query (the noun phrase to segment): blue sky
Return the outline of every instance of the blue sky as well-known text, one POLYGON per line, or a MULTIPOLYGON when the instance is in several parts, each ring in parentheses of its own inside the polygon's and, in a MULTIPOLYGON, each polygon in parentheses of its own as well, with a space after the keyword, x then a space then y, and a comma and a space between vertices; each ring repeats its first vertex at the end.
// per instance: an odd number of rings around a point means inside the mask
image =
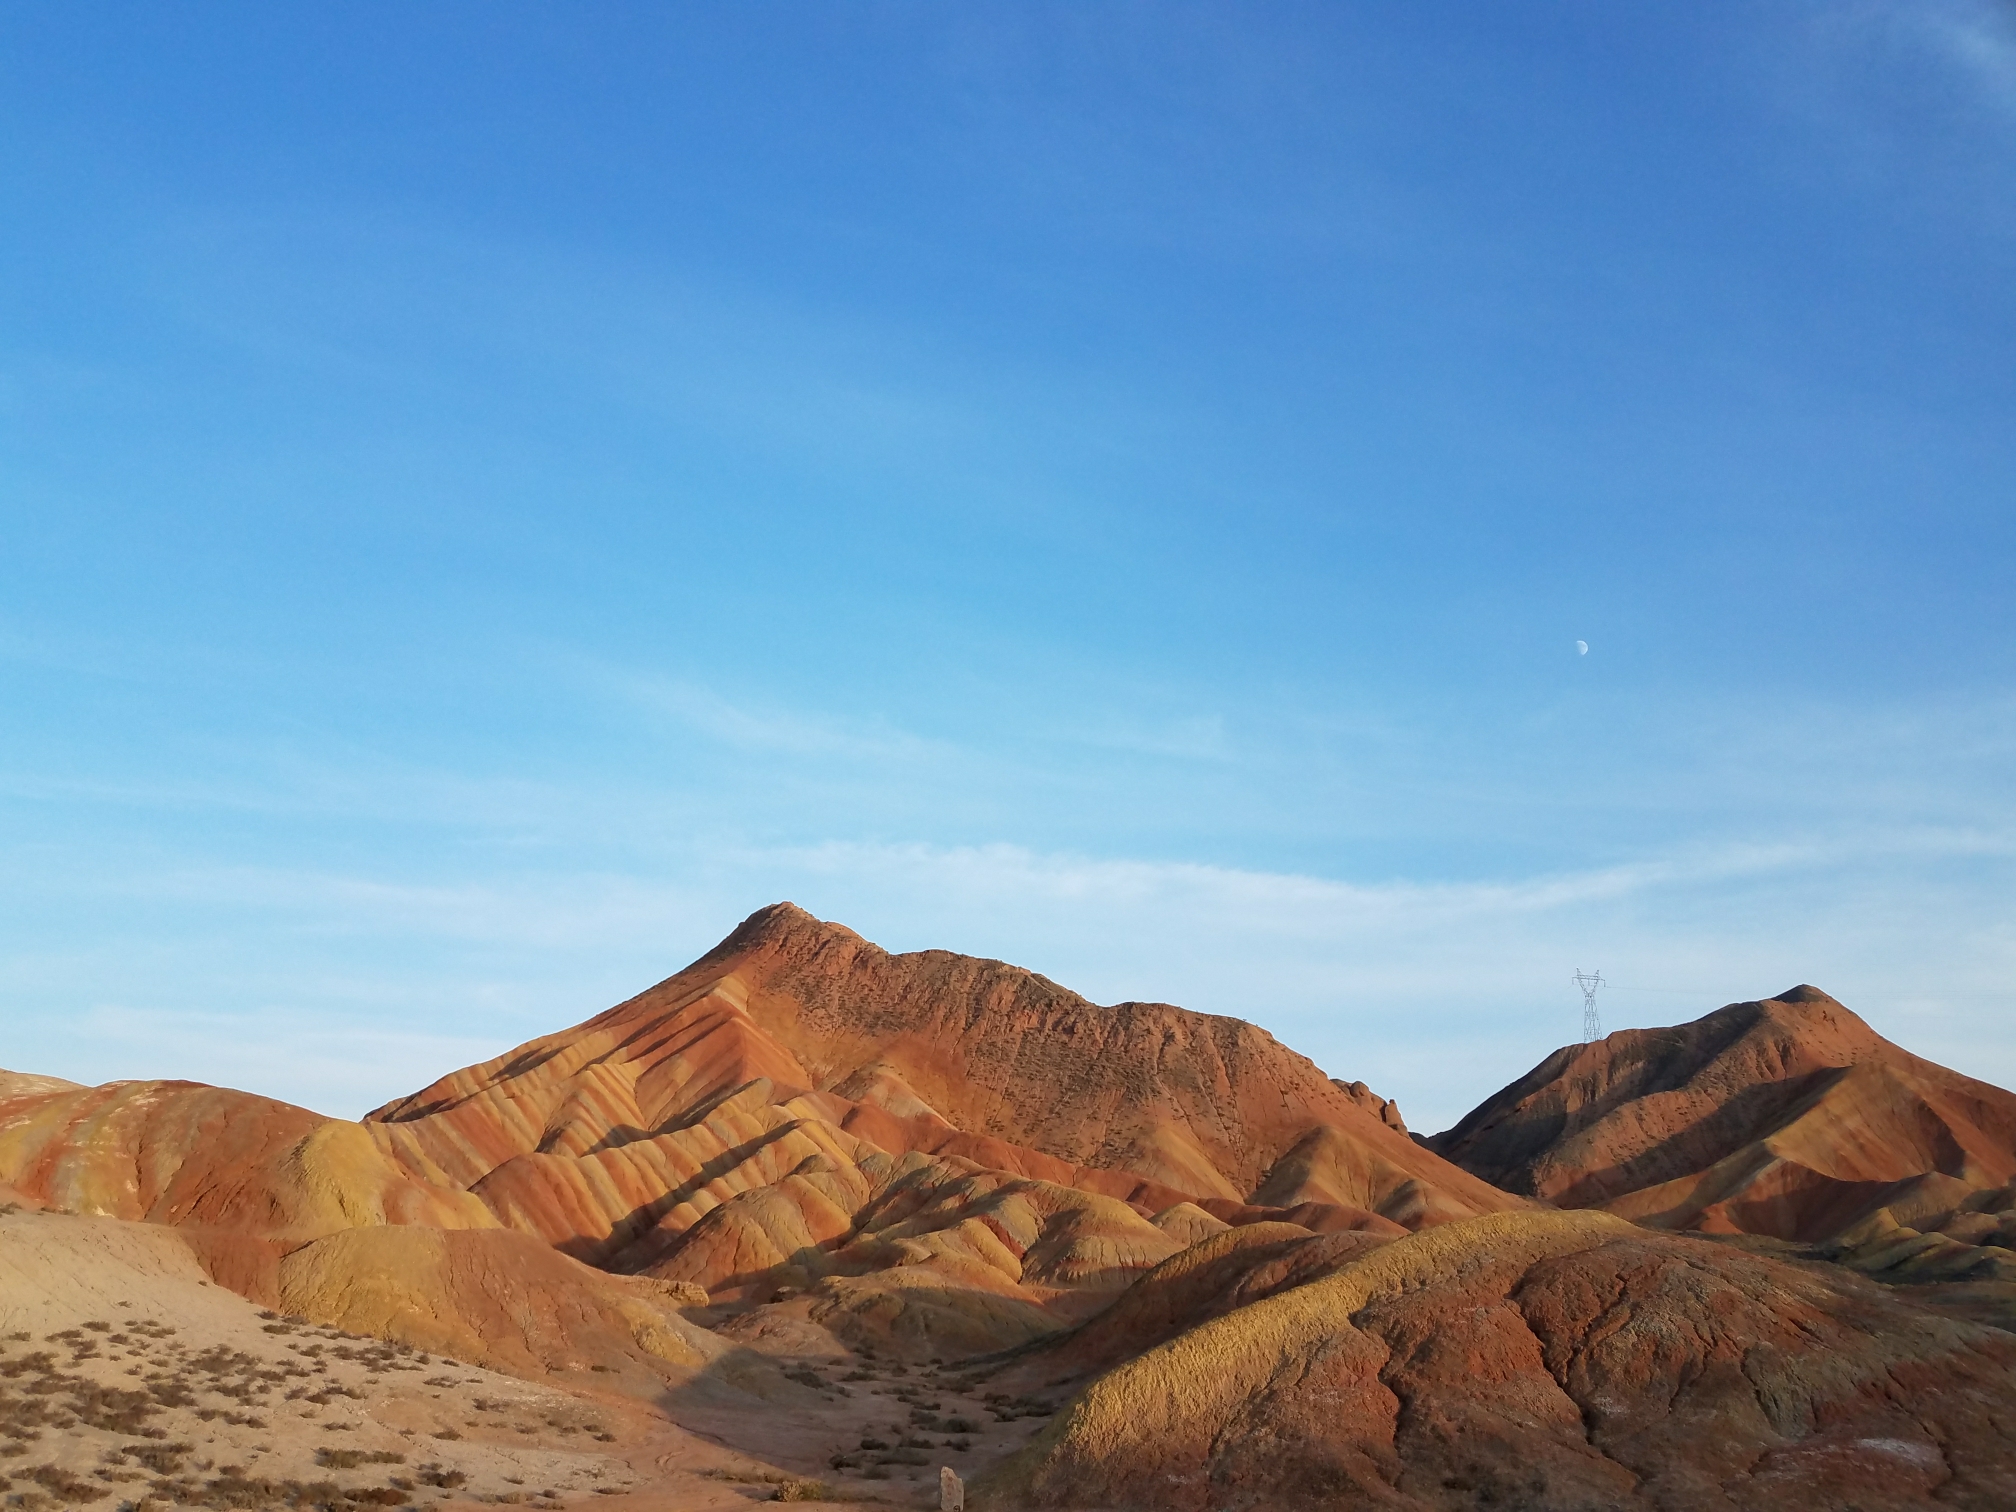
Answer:
POLYGON ((889 946, 997 954, 1106 1000, 1153 997, 1250 1018, 1436 1129, 1580 1030, 1576 967, 1604 969, 1610 1025, 1666 1023, 1811 980, 1920 1053, 2016 1085, 2016 508, 2016 11, 1989 3, 1650 6, 1564 5, 579 5, 12 7, 0 26, 0 882, 0 1064, 83 1079, 179 1074, 350 1114, 604 1006, 685 964, 754 907, 785 896, 889 946))

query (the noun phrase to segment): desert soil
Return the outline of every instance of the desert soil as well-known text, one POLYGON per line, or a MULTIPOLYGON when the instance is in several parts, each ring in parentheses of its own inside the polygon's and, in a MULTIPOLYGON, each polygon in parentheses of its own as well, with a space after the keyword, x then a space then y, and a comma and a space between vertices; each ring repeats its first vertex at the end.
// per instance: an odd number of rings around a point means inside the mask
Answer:
POLYGON ((116 1220, 18 1209, 0 1214, 0 1505, 28 1512, 80 1506, 165 1512, 171 1507, 582 1506, 617 1512, 709 1512, 779 1499, 809 1505, 936 1506, 939 1465, 970 1477, 1023 1444, 1048 1418, 1051 1400, 1003 1391, 994 1379, 944 1363, 908 1362, 845 1349, 823 1331, 770 1307, 759 1327, 726 1329, 807 1388, 789 1407, 716 1389, 648 1400, 527 1381, 262 1309, 209 1281, 174 1230, 116 1220))

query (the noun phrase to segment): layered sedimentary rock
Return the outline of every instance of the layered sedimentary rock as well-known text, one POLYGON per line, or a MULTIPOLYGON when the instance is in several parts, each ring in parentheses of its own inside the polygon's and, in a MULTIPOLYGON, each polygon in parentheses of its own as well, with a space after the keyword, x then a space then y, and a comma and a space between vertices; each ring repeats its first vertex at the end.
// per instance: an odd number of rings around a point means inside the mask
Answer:
POLYGON ((365 1127, 246 1093, 176 1081, 117 1082, 93 1088, 11 1075, 0 1081, 0 1180, 40 1202, 60 1210, 300 1244, 347 1227, 391 1223, 456 1228, 499 1226, 488 1207, 465 1191, 427 1181, 394 1161, 365 1127))
MULTIPOLYGON (((1335 1081, 1252 1025, 1157 1004, 1095 1005, 1027 970, 939 951, 896 956, 788 904, 761 910, 691 968, 589 1021, 448 1077, 353 1124, 234 1092, 175 1082, 80 1088, 42 1078, 0 1078, 0 1182, 58 1208, 180 1226, 217 1279, 269 1305, 285 1301, 313 1251, 321 1296, 392 1296, 370 1277, 407 1261, 444 1282, 487 1266, 503 1241, 344 1234, 354 1230, 512 1231, 599 1270, 677 1284, 720 1302, 759 1302, 812 1290, 815 1317, 837 1334, 930 1351, 1018 1344, 1068 1325, 1203 1234, 1225 1226, 1287 1220, 1309 1231, 1391 1234, 1522 1204, 1413 1142, 1396 1108, 1361 1084, 1335 1081)), ((316 1313, 357 1322, 351 1301, 316 1313)))
POLYGON ((471 1191, 497 1219, 596 1266, 690 1281, 723 1298, 818 1286, 840 1323, 879 1317, 895 1335, 968 1330, 972 1308, 1018 1337, 1065 1303, 1064 1291, 1120 1287, 1182 1246, 1150 1218, 1179 1208, 1216 1223, 1288 1217, 1313 1229, 1400 1231, 1520 1204, 1418 1146, 1392 1105, 1359 1084, 1338 1083, 1252 1025, 1157 1004, 1094 1005, 1028 970, 938 951, 896 956, 788 904, 761 910, 691 968, 585 1023, 454 1074, 369 1116, 367 1124, 388 1155, 426 1183, 471 1191))
POLYGON ((1736 1004, 1675 1028, 1620 1031, 1597 1043, 1563 1048, 1427 1144, 1488 1181, 1566 1207, 1596 1207, 1654 1227, 1866 1245, 1895 1230, 1901 1239, 1950 1227, 1949 1244, 1926 1240, 1910 1253, 1927 1265, 1936 1257, 1949 1273, 2016 1274, 2016 1256, 2000 1246, 2016 1222, 2008 1185, 2016 1174, 2016 1096, 1921 1059, 1880 1037, 1852 1012, 1815 988, 1802 986, 1772 999, 1736 1004))
MULTIPOLYGON (((1062 1408, 1033 1444, 975 1486, 975 1504, 994 1508, 1549 1508, 2002 1507, 2016 1470, 2016 1335, 1974 1322, 2014 1316, 2016 1098, 1905 1054, 1813 988, 1557 1054, 1442 1137, 1415 1141, 1394 1106, 1361 1084, 1332 1080, 1252 1026, 1156 1004, 1094 1005, 1025 970, 939 952, 893 955, 783 904, 759 913, 687 971, 585 1023, 452 1075, 356 1124, 193 1083, 74 1084, 0 1072, 0 1227, 31 1228, 70 1255, 88 1223, 193 1296, 230 1287, 270 1309, 259 1335, 294 1336, 293 1315, 590 1393, 610 1392, 771 1440, 771 1450, 865 1476, 916 1465, 914 1436, 980 1472, 1027 1441, 1024 1419, 1062 1408), (98 1219, 7 1213, 14 1201, 98 1219)), ((35 1285, 54 1296, 68 1274, 33 1254, 35 1285)))
POLYGON ((896 956, 786 903, 759 911, 694 966, 584 1024, 453 1075, 372 1115, 415 1168, 471 1187, 514 1158, 538 1152, 587 1157, 687 1128, 713 1099, 766 1080, 767 1102, 795 1120, 826 1121, 887 1151, 956 1155, 987 1167, 1154 1203, 1171 1195, 1244 1199, 1303 1141, 1327 1127, 1335 1137, 1272 1183, 1278 1206, 1318 1197, 1376 1211, 1412 1182, 1403 1202, 1430 1219, 1502 1208, 1502 1195, 1424 1153, 1405 1133, 1395 1109, 1363 1088, 1336 1082, 1252 1024, 1156 1004, 1095 1005, 1028 970, 938 950, 896 956))
POLYGON ((1378 1246, 1325 1276, 1212 1319, 1098 1377, 1024 1452, 976 1488, 977 1508, 1202 1509, 1223 1507, 1447 1509, 1505 1506, 1572 1509, 1858 1507, 1870 1512, 1931 1506, 2002 1508, 2016 1476, 2016 1336, 1919 1312, 1846 1273, 1780 1263, 1698 1240, 1647 1231, 1602 1213, 1517 1213, 1442 1226, 1378 1246))
MULTIPOLYGON (((708 1371, 720 1376, 733 1352, 721 1338, 687 1321, 680 1310, 706 1299, 688 1288, 602 1273, 560 1255, 531 1236, 504 1231, 380 1226, 345 1230, 292 1252, 279 1264, 279 1305, 286 1313, 520 1375, 588 1373, 634 1377, 647 1390, 708 1371)), ((781 1388, 781 1378, 752 1364, 735 1373, 747 1383, 781 1388)))
POLYGON ((1356 1231, 1317 1235, 1293 1224, 1261 1222, 1201 1238, 1145 1274, 1105 1309, 1048 1351, 1057 1368, 1091 1373, 1127 1360, 1189 1329, 1248 1304, 1331 1274, 1392 1240, 1390 1236, 1356 1231))

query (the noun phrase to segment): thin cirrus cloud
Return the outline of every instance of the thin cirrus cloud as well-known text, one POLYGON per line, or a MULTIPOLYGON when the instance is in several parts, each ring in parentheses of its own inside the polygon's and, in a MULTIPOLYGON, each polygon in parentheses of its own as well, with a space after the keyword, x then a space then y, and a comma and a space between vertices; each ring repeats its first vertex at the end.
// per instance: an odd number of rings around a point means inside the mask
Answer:
POLYGON ((8 550, 0 555, 1 1060, 87 1080, 173 1071, 348 1113, 603 1007, 694 958, 751 909, 786 896, 895 948, 949 947, 1012 959, 1103 1001, 1146 996, 1253 1018, 1329 1068, 1398 1096, 1417 1127, 1445 1123, 1580 1027, 1571 970, 1603 968, 1612 1023, 1667 1022, 1808 979, 1916 1050, 2007 1082, 2016 711, 2007 694, 2006 218, 2012 28, 2006 6, 1929 3, 1523 14, 1285 10, 1223 18, 1081 7, 1025 18, 889 14, 782 34, 730 9, 662 31, 625 13, 577 19, 587 73, 547 67, 509 26, 343 34, 194 23, 148 41, 29 26, 0 113, 39 149, 7 255, 29 296, 7 339, 8 550))
POLYGON ((1895 25, 1953 63, 1973 82, 1981 97, 2003 109, 2016 111, 2016 12, 1998 0, 1933 0, 1929 3, 1884 6, 1885 15, 1895 25))
MULTIPOLYGON (((324 872, 242 866, 130 878, 126 902, 243 921, 227 994, 262 1008, 164 1003, 162 1023, 229 1024, 229 1056, 206 1067, 184 1047, 177 1068, 342 1113, 413 1090, 408 1083, 600 1010, 697 956, 744 911, 787 896, 894 949, 949 947, 1023 963, 1098 1000, 1157 999, 1253 1019, 1336 1075, 1369 1080, 1424 1128, 1441 1127, 1573 1033, 1576 1022, 1567 969, 1601 966, 1621 990, 1605 1001, 1611 1027, 1664 1022, 1813 979, 1888 1032, 1990 1079, 2010 1080, 2016 1061, 1982 1032, 2009 1010, 2016 941, 1970 888, 1941 884, 1942 871, 1987 861, 2008 874, 2016 849, 2009 834, 1915 832, 1682 851, 1615 867, 1494 882, 1347 884, 1319 877, 989 846, 836 842, 806 847, 704 845, 663 857, 651 875, 554 870, 418 886, 324 872), (417 1022, 462 1060, 383 1059, 379 1040, 417 1022), (394 990, 344 973, 359 948, 411 963, 394 990), (360 1025, 301 1059, 300 1038, 334 1017, 360 1025), (1928 981, 1911 951, 1937 950, 1943 970, 1928 981)), ((103 1015, 123 1012, 115 996, 45 1025, 33 1064, 82 1079, 138 1073, 138 1049, 168 1042, 170 1026, 105 1041, 103 1015), (107 1042, 128 1046, 118 1067, 102 1064, 107 1042)), ((142 978, 194 964, 142 942, 132 965, 142 978)), ((116 939, 121 900, 98 898, 116 939)), ((44 989, 58 991, 63 961, 51 959, 44 989)))

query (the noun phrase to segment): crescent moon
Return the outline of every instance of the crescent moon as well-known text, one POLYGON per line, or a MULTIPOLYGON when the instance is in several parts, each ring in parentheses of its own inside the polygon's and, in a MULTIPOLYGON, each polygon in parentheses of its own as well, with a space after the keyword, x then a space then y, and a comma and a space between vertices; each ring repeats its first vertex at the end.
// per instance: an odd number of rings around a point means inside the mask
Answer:
POLYGON ((1578 639, 1575 643, 1578 655, 1586 656, 1588 653, 1588 645, 1586 641, 1578 639))

